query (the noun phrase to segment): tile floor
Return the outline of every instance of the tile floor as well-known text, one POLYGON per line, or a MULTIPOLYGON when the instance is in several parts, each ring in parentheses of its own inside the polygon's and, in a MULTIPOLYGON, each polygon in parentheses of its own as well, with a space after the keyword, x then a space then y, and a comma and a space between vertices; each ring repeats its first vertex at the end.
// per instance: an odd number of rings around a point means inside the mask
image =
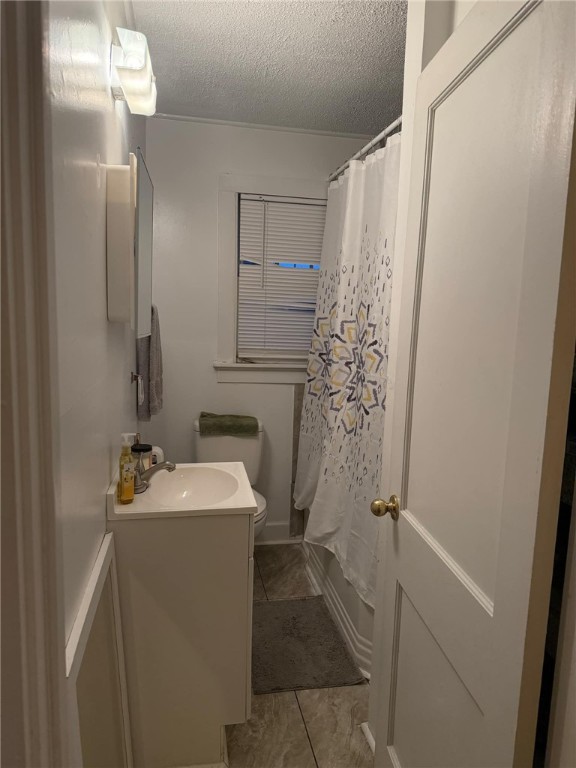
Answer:
MULTIPOLYGON (((368 717, 368 685, 299 691, 292 691, 252 696, 252 715, 248 723, 227 727, 227 737, 230 768, 373 768, 373 756, 359 725, 368 717)), ((254 600, 271 600, 307 597, 316 594, 305 572, 305 554, 300 544, 288 545, 262 545, 255 548, 255 563, 254 600)))
POLYGON ((303 547, 299 544, 289 544, 287 545, 261 545, 255 547, 255 567, 254 600, 263 599, 272 600, 308 597, 317 594, 305 572, 306 559, 303 547))

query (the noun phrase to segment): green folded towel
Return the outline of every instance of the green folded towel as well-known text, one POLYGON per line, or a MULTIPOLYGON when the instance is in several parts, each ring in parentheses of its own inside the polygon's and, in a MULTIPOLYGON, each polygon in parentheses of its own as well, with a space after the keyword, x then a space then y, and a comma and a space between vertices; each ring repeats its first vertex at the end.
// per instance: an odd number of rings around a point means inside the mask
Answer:
POLYGON ((223 436, 256 436, 258 433, 258 421, 255 417, 242 415, 221 415, 205 412, 201 412, 199 420, 200 435, 223 436))

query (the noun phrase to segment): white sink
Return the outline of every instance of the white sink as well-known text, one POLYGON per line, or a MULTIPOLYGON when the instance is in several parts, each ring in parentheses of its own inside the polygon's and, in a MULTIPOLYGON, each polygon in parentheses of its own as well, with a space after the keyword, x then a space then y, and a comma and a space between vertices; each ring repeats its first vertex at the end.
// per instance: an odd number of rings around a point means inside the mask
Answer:
POLYGON ((151 478, 149 487, 145 493, 152 500, 162 506, 211 506, 225 501, 230 498, 238 491, 239 485, 238 479, 227 470, 220 467, 201 465, 178 465, 174 472, 160 471, 151 478))
POLYGON ((175 471, 160 470, 150 479, 148 489, 141 494, 137 494, 131 504, 123 505, 118 502, 116 496, 116 482, 112 483, 107 494, 107 514, 109 519, 132 519, 144 517, 175 517, 200 515, 209 510, 214 514, 244 514, 248 511, 256 511, 257 507, 244 466, 240 461, 208 464, 177 464, 175 471))

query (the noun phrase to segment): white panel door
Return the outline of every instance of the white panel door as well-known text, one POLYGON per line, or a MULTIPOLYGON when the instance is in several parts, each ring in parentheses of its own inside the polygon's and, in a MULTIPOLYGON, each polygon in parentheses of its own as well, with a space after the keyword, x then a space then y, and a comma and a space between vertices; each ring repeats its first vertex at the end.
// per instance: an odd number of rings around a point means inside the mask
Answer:
POLYGON ((574 2, 478 2, 420 77, 416 106, 409 219, 392 398, 392 449, 389 491, 401 496, 399 521, 384 517, 375 652, 380 655, 376 720, 377 766, 460 768, 530 764, 559 490, 574 339, 574 283, 561 278, 568 184, 574 120, 576 27, 574 2))

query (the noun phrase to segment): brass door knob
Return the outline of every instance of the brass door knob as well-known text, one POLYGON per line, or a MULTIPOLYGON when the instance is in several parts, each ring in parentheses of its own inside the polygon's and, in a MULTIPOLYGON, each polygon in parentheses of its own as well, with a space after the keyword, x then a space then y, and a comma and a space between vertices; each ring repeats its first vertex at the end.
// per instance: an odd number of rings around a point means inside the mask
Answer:
POLYGON ((376 516, 380 517, 389 513, 392 519, 396 522, 399 518, 400 505, 399 498, 393 494, 388 502, 382 499, 377 499, 373 500, 370 506, 371 512, 376 516))

